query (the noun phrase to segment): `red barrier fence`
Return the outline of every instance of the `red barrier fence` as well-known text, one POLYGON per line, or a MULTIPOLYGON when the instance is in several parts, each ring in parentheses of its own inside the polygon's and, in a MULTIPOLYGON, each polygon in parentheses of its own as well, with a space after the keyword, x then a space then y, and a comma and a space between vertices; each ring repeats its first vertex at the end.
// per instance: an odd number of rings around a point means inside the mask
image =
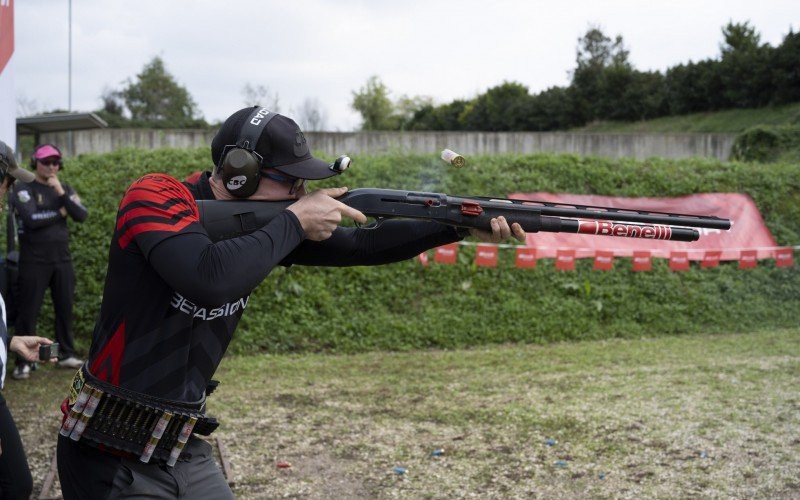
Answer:
MULTIPOLYGON (((475 255, 475 265, 494 268, 498 261, 498 248, 512 248, 516 251, 515 264, 517 268, 535 268, 539 259, 555 259, 556 269, 571 270, 575 268, 575 259, 593 257, 595 270, 612 270, 615 257, 631 257, 633 271, 649 271, 652 267, 651 258, 667 258, 673 271, 689 270, 691 261, 699 261, 701 268, 717 267, 721 261, 738 261, 740 269, 755 268, 759 259, 775 259, 777 267, 789 267, 794 265, 793 251, 799 247, 778 247, 752 199, 745 194, 731 193, 707 193, 674 198, 636 198, 544 193, 511 194, 512 199, 642 210, 723 217, 733 221, 732 230, 700 229, 700 241, 688 242, 618 238, 565 233, 529 233, 525 246, 478 244, 475 255)), ((472 245, 466 241, 443 246, 435 249, 434 262, 442 264, 456 264, 459 245, 472 245)), ((426 255, 419 258, 427 265, 426 255)))

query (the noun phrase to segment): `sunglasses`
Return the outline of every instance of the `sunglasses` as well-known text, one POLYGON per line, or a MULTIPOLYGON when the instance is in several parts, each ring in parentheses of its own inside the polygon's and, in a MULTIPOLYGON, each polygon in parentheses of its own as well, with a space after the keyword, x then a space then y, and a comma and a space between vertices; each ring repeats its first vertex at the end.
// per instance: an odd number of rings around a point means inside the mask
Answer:
POLYGON ((57 159, 45 159, 43 160, 38 160, 38 162, 44 166, 50 167, 55 166, 59 166, 59 168, 61 164, 61 160, 57 159))
POLYGON ((274 173, 262 170, 261 175, 272 180, 286 184, 291 184, 289 194, 293 195, 305 186, 306 179, 292 177, 274 173))

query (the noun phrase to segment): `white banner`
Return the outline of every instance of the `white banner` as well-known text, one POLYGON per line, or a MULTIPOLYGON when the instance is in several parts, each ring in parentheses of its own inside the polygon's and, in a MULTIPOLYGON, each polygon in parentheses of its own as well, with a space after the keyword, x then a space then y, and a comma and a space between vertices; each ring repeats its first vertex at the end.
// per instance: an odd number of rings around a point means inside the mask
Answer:
POLYGON ((16 104, 13 68, 14 38, 14 21, 13 0, 0 0, 0 139, 16 149, 16 104))

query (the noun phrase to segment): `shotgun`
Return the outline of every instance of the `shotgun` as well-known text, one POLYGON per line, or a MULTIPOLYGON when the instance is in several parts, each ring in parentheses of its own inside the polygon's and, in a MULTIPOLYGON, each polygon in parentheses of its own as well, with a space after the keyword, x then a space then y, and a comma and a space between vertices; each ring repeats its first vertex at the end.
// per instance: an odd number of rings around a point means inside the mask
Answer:
MULTIPOLYGON (((510 224, 518 222, 526 232, 557 232, 690 242, 698 240, 700 235, 696 228, 728 230, 731 226, 731 220, 716 217, 593 206, 479 197, 448 196, 442 193, 370 188, 359 188, 348 192, 336 199, 376 220, 360 228, 373 229, 387 219, 397 218, 430 220, 457 227, 490 230, 490 219, 503 215, 510 224)), ((201 223, 213 241, 231 238, 252 232, 260 228, 295 201, 237 201, 197 200, 201 223)))

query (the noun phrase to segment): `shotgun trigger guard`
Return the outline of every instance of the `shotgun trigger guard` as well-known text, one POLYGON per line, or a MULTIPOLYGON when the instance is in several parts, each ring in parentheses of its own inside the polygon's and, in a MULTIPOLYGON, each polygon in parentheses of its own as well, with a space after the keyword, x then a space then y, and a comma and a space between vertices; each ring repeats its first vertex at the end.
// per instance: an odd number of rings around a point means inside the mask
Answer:
POLYGON ((374 221, 369 223, 365 225, 355 222, 355 226, 360 229, 369 230, 373 230, 378 228, 386 219, 385 217, 376 217, 374 221))

